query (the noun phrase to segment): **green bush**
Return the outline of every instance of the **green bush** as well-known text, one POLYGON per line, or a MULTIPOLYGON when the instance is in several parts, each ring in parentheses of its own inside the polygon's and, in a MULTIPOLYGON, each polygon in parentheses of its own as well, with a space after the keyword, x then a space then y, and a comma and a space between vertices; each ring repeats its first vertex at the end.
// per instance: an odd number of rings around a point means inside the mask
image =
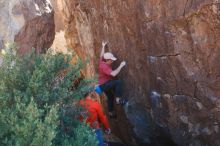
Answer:
POLYGON ((73 55, 65 55, 61 53, 53 55, 49 50, 46 54, 37 54, 33 51, 23 56, 22 57, 16 54, 15 45, 11 44, 5 48, 6 53, 3 58, 3 63, 0 68, 0 132, 0 145, 13 146, 45 146, 56 145, 91 146, 96 145, 97 142, 95 136, 95 132, 84 124, 79 122, 75 119, 79 110, 74 104, 82 95, 82 90, 88 89, 88 84, 94 80, 88 80, 82 79, 80 71, 84 65, 82 63, 79 59, 75 65, 71 65, 70 61, 73 55))

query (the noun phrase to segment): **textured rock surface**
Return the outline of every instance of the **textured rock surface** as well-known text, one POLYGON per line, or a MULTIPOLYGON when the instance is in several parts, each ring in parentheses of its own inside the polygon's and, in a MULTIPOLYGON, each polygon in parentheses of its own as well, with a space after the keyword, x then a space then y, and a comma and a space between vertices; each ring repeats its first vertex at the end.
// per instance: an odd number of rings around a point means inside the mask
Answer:
POLYGON ((67 50, 68 46, 65 38, 64 25, 64 17, 62 17, 63 11, 62 13, 63 9, 62 1, 52 0, 51 1, 51 3, 53 7, 54 11, 55 30, 55 38, 53 42, 53 45, 50 47, 56 52, 61 52, 66 53, 69 51, 67 50))
POLYGON ((132 127, 134 135, 131 134, 130 127, 125 130, 127 123, 125 117, 118 120, 122 126, 117 126, 118 133, 124 141, 134 145, 132 137, 136 136, 140 140, 147 143, 149 138, 149 126, 145 124, 151 120, 147 113, 154 103, 160 103, 159 109, 156 105, 152 113, 152 116, 156 124, 167 132, 173 140, 179 145, 220 145, 218 127, 219 123, 218 114, 215 103, 220 97, 220 70, 219 57, 220 53, 219 49, 220 41, 220 5, 218 0, 116 0, 92 0, 88 1, 76 0, 62 0, 65 23, 65 28, 68 45, 75 49, 78 54, 84 58, 90 56, 91 60, 90 71, 96 69, 100 48, 101 40, 109 40, 108 50, 114 53, 119 59, 116 64, 122 59, 127 60, 127 65, 120 75, 124 82, 124 96, 129 98, 129 103, 125 108, 125 114, 132 127), (150 103, 149 92, 153 90, 157 91, 161 98, 155 101, 150 103), (164 94, 169 95, 168 98, 164 98, 164 94))
POLYGON ((0 0, 0 43, 0 47, 7 41, 15 41, 19 49, 19 53, 23 54, 25 52, 29 50, 33 47, 36 48, 37 52, 43 52, 50 47, 53 41, 54 37, 54 26, 55 28, 53 17, 53 13, 51 5, 49 0, 28 0, 30 1, 22 0, 0 0))
MULTIPOLYGON (((89 60, 90 62, 87 66, 86 70, 84 70, 84 74, 88 76, 92 76, 95 74, 94 63, 95 56, 94 53, 94 44, 92 31, 88 20, 86 14, 82 11, 80 9, 76 8, 75 1, 63 1, 65 0, 58 1, 52 0, 53 3, 59 12, 59 17, 61 13, 63 15, 62 16, 57 22, 59 26, 60 24, 59 20, 61 20, 62 19, 65 30, 65 37, 67 45, 65 45, 69 48, 74 48, 74 49, 79 56, 85 61, 89 60), (76 11, 74 10, 79 9, 76 11)), ((55 22, 56 20, 58 18, 55 18, 55 22)), ((61 26, 61 30, 63 29, 61 26)))

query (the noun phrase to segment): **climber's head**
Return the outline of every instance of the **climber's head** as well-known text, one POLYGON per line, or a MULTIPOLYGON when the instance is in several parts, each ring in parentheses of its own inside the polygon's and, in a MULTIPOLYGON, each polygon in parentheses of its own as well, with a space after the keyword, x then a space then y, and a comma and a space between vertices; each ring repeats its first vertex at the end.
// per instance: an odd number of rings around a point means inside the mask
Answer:
POLYGON ((115 60, 116 62, 117 58, 113 56, 115 55, 111 54, 113 53, 107 52, 103 55, 103 58, 107 64, 112 64, 115 60))
POLYGON ((94 88, 89 86, 89 87, 82 89, 81 94, 82 92, 82 94, 85 99, 88 95, 89 97, 92 91, 93 93, 94 89, 94 88))
POLYGON ((95 91, 90 91, 92 92, 88 92, 88 93, 84 95, 84 99, 91 99, 97 101, 99 96, 95 91))
POLYGON ((94 87, 92 85, 90 88, 89 86, 89 89, 84 90, 86 91, 82 91, 83 95, 84 98, 88 98, 95 99, 96 100, 98 95, 95 91, 94 87))

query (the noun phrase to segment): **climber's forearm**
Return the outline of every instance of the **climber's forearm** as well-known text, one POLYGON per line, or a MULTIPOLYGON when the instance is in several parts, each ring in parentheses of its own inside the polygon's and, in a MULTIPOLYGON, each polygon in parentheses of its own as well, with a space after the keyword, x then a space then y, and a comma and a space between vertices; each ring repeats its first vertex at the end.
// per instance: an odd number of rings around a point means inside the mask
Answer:
POLYGON ((105 46, 102 46, 101 51, 100 58, 102 58, 105 52, 105 46))
POLYGON ((106 41, 102 41, 102 45, 100 57, 102 59, 103 56, 105 52, 105 48, 107 44, 107 42, 106 41))
POLYGON ((111 72, 111 76, 115 77, 116 76, 118 75, 121 70, 122 67, 124 67, 120 65, 118 68, 111 72))

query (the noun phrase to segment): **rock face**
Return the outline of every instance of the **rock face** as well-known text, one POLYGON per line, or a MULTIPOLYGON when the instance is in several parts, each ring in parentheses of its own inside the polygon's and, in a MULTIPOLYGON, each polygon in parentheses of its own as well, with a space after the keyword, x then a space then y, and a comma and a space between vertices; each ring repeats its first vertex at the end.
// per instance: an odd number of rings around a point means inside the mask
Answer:
POLYGON ((63 9, 63 6, 61 1, 53 0, 51 0, 51 3, 53 7, 54 11, 54 15, 55 29, 55 38, 51 47, 55 52, 60 52, 67 53, 68 51, 68 46, 65 38, 64 23, 64 17, 62 17, 63 11, 62 13, 63 9))
POLYGON ((55 27, 54 22, 54 13, 51 5, 49 0, 28 0, 30 1, 22 0, 0 0, 0 43, 0 47, 2 48, 4 43, 8 41, 15 41, 18 47, 18 52, 21 54, 30 50, 34 47, 37 52, 45 52, 46 49, 50 47, 53 41, 54 37, 54 32, 55 27))
POLYGON ((124 96, 130 100, 124 109, 118 110, 122 115, 117 122, 121 124, 113 124, 113 128, 117 129, 117 134, 125 141, 131 145, 139 145, 152 142, 151 137, 154 131, 153 127, 161 129, 177 144, 181 146, 191 146, 220 145, 219 134, 219 114, 218 110, 220 106, 220 66, 219 62, 220 48, 220 0, 110 0, 91 0, 87 1, 77 0, 62 0, 62 17, 64 18, 65 34, 69 47, 74 48, 79 56, 86 60, 89 56, 90 62, 88 69, 88 74, 94 73, 97 68, 98 57, 100 52, 101 40, 109 40, 108 50, 114 53, 119 59, 116 64, 123 60, 127 61, 127 65, 123 70, 119 77, 124 81, 124 96))
MULTIPOLYGON (((95 60, 93 35, 91 31, 90 25, 88 24, 89 22, 86 15, 84 12, 80 11, 75 11, 75 7, 78 5, 75 5, 75 1, 66 1, 62 0, 60 1, 52 0, 52 3, 57 10, 58 12, 57 13, 59 18, 55 18, 56 25, 60 25, 60 21, 62 20, 64 24, 63 23, 65 30, 65 39, 64 43, 66 43, 68 48, 73 48, 77 55, 81 57, 81 58, 85 63, 88 59, 90 63, 89 63, 83 73, 87 76, 94 76, 95 72, 94 66, 95 60)), ((58 37, 62 35, 63 31, 63 27, 60 27, 60 29, 57 29, 57 35, 58 37)), ((55 49, 57 46, 57 50, 64 50, 59 48, 62 48, 55 45, 54 46, 55 49)))
POLYGON ((85 61, 90 60, 84 73, 88 76, 92 76, 96 73, 100 50, 101 42, 106 39, 109 42, 107 50, 113 52, 119 60, 114 63, 116 67, 123 59, 128 63, 118 77, 124 81, 124 96, 130 100, 124 108, 117 107, 118 117, 117 121, 111 121, 112 128, 113 132, 125 142, 131 145, 136 145, 157 144, 158 131, 163 132, 165 136, 169 138, 178 145, 183 146, 220 146, 219 136, 220 110, 220 37, 220 0, 91 0, 87 1, 83 0, 51 0, 55 10, 55 21, 54 18, 54 12, 49 0, 0 0, 0 48, 3 48, 3 44, 7 41, 16 41, 20 54, 29 51, 33 46, 37 52, 43 52, 53 44, 53 47, 58 50, 62 50, 67 47, 73 48, 80 57, 85 61), (53 42, 55 34, 57 38, 53 42))

